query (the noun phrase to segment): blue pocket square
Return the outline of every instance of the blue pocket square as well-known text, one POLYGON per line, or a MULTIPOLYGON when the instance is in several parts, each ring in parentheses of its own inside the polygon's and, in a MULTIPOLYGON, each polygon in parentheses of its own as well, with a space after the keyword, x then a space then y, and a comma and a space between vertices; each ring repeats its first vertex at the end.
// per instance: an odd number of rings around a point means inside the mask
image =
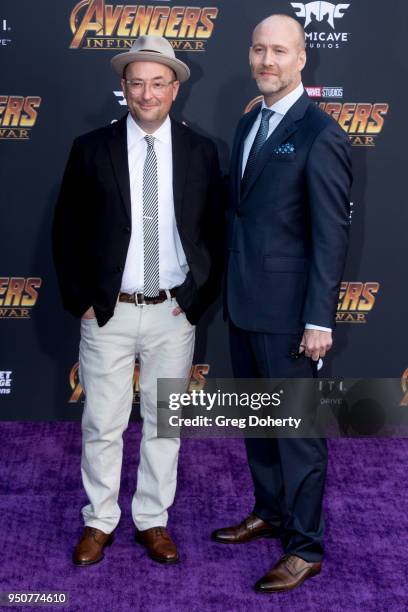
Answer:
POLYGON ((286 143, 277 147, 273 150, 274 154, 281 155, 286 155, 291 154, 295 152, 295 148, 293 144, 291 143, 286 143))

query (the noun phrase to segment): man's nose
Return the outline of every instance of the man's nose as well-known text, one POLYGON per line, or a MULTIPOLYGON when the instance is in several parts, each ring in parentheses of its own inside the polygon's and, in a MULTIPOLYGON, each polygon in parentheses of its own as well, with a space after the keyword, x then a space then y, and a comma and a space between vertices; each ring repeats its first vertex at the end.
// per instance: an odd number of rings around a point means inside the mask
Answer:
POLYGON ((275 57, 273 52, 272 49, 267 48, 265 51, 263 58, 263 62, 265 66, 270 66, 274 64, 275 62, 275 57))
POLYGON ((142 96, 143 100, 150 100, 153 96, 151 86, 149 83, 145 83, 143 89, 143 91, 142 96))

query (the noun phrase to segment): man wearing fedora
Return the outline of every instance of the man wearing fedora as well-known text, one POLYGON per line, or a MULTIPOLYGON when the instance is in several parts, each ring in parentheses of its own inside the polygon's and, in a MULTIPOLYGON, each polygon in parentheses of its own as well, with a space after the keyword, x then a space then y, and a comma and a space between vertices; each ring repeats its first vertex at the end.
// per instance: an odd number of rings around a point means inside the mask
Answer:
POLYGON ((157 438, 157 378, 176 378, 188 381, 193 356, 196 322, 218 292, 221 242, 214 231, 223 225, 219 201, 219 164, 215 145, 210 140, 168 117, 180 85, 191 76, 188 66, 176 58, 170 43, 160 36, 140 36, 129 51, 115 56, 111 61, 112 68, 119 74, 129 113, 117 122, 79 137, 74 141, 65 172, 55 213, 53 228, 53 253, 64 307, 76 317, 81 317, 81 338, 79 352, 79 376, 86 396, 82 422, 82 449, 81 468, 83 483, 89 502, 82 509, 85 529, 73 555, 74 563, 82 566, 94 564, 103 559, 103 549, 110 544, 121 513, 118 503, 123 447, 122 435, 127 426, 132 406, 135 357, 139 360, 140 407, 143 425, 136 491, 132 501, 132 517, 137 529, 136 540, 144 546, 153 560, 163 563, 176 563, 179 559, 177 548, 166 528, 169 508, 175 496, 179 438, 157 438))

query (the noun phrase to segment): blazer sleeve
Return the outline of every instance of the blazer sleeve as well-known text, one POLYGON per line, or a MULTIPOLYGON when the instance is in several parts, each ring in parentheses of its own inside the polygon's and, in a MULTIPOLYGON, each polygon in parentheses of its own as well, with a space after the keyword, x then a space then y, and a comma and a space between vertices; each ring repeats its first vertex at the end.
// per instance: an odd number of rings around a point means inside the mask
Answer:
POLYGON ((52 252, 63 304, 65 309, 75 316, 79 317, 92 305, 89 293, 90 278, 88 257, 84 252, 88 223, 88 200, 86 173, 82 147, 78 138, 73 143, 65 170, 54 214, 52 229, 52 252))
POLYGON ((339 289, 346 261, 350 222, 350 192, 352 181, 351 146, 346 135, 335 122, 330 122, 318 135, 309 152, 306 168, 306 174, 311 232, 311 253, 309 273, 302 319, 304 323, 331 328, 335 327, 335 319, 338 301, 339 289))

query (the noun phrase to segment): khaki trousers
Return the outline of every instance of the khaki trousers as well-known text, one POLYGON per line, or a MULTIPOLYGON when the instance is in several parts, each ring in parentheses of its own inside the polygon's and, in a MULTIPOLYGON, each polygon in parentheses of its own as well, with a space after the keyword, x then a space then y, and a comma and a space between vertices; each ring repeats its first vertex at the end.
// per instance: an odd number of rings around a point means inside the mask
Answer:
POLYGON ((132 501, 132 517, 137 528, 142 531, 155 526, 166 526, 168 515, 167 511, 173 502, 176 489, 177 468, 180 438, 157 438, 157 378, 184 378, 187 386, 194 350, 195 327, 188 322, 184 313, 174 316, 171 312, 178 304, 174 298, 155 305, 137 306, 133 304, 118 302, 113 317, 101 329, 95 319, 81 319, 81 337, 79 353, 79 377, 85 393, 85 402, 82 423, 82 448, 81 469, 83 484, 90 503, 81 509, 85 524, 111 534, 119 522, 121 511, 118 504, 123 448, 123 433, 127 427, 132 406, 135 357, 139 358, 140 374, 140 406, 143 425, 136 491, 132 501))

